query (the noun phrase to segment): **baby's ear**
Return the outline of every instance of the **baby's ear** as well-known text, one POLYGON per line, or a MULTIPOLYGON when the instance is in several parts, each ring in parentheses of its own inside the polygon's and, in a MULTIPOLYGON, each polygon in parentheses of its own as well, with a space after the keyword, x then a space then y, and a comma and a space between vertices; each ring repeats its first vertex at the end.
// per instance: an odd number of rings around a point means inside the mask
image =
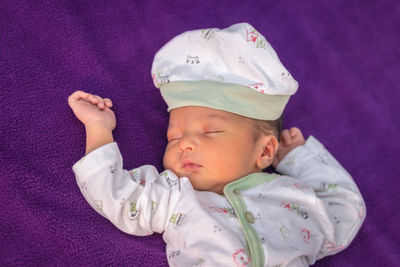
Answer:
POLYGON ((269 136, 264 136, 260 137, 259 143, 260 147, 260 152, 258 156, 257 161, 256 163, 258 168, 263 169, 264 169, 271 165, 272 162, 275 156, 278 149, 279 143, 277 139, 274 135, 267 135, 269 136))

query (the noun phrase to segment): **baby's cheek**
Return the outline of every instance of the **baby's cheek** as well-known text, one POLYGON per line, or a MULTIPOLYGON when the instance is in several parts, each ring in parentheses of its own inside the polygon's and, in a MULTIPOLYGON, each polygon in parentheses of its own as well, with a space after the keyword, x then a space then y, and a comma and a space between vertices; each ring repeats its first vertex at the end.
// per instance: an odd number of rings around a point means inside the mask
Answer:
POLYGON ((172 154, 168 151, 168 147, 164 153, 163 159, 163 163, 164 169, 171 169, 171 158, 170 154, 172 154))
POLYGON ((179 160, 179 159, 176 153, 174 153, 172 149, 167 148, 164 154, 163 161, 164 169, 169 169, 175 172, 176 171, 175 168, 177 167, 177 163, 179 160))
POLYGON ((240 173, 241 173, 242 166, 242 162, 237 161, 235 157, 232 156, 232 154, 227 154, 223 156, 218 156, 214 157, 213 162, 214 160, 213 165, 218 172, 220 176, 224 176, 229 177, 234 176, 240 173))

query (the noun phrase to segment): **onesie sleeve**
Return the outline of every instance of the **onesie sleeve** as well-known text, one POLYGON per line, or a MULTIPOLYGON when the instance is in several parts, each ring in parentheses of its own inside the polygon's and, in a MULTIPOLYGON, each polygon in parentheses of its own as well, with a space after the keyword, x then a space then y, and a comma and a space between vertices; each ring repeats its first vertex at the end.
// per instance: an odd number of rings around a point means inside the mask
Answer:
POLYGON ((179 191, 178 179, 172 172, 166 171, 161 174, 158 173, 155 167, 147 165, 141 167, 130 171, 123 169, 123 161, 116 142, 103 146, 93 151, 84 157, 73 166, 73 170, 75 174, 77 182, 83 195, 90 205, 99 213, 111 221, 117 227, 121 230, 129 234, 140 235, 149 235, 154 232, 163 233, 168 218, 175 204, 179 191))
MULTIPOLYGON (((315 250, 316 254, 307 258, 309 264, 325 256, 334 254, 346 248, 354 238, 361 226, 365 218, 366 213, 365 204, 361 195, 355 183, 349 174, 334 158, 324 147, 321 143, 310 135, 305 145, 297 147, 288 154, 280 163, 277 167, 277 171, 281 173, 298 179, 298 183, 294 186, 300 190, 312 192, 315 198, 313 202, 313 208, 319 207, 318 216, 312 219, 315 223, 323 237, 320 243, 320 247, 315 250)), ((305 229, 301 237, 306 241, 312 238, 309 231, 305 229)))

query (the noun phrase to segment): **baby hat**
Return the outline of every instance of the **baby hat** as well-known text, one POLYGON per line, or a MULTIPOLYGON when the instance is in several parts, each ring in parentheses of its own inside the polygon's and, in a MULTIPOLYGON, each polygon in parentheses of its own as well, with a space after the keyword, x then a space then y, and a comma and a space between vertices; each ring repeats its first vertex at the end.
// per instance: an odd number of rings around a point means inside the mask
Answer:
POLYGON ((155 55, 152 66, 152 76, 155 86, 160 89, 162 95, 168 106, 168 111, 179 107, 190 106, 203 106, 230 112, 255 119, 268 120, 274 120, 280 117, 289 99, 297 90, 298 84, 282 64, 276 53, 263 35, 248 23, 239 23, 224 29, 211 28, 207 29, 188 31, 177 36, 162 47, 155 55))

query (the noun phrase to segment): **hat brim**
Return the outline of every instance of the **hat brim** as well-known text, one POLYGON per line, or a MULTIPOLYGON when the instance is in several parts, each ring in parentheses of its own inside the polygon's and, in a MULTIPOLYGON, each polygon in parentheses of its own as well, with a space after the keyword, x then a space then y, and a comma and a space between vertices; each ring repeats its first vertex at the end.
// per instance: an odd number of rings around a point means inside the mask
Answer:
POLYGON ((288 95, 269 95, 258 92, 251 88, 236 84, 219 82, 206 80, 200 81, 176 81, 167 83, 160 86, 161 93, 168 106, 168 111, 181 107, 188 106, 198 106, 207 107, 230 112, 247 117, 262 120, 276 120, 281 116, 290 96, 288 95))

